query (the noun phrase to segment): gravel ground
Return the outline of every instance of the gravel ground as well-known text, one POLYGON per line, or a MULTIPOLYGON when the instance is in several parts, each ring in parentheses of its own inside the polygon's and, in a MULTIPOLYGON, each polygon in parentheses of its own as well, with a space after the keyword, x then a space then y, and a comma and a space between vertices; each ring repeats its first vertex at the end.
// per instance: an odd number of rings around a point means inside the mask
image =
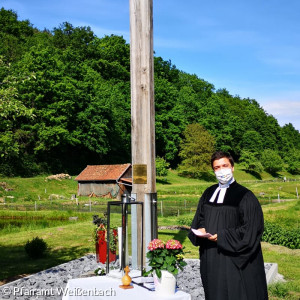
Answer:
MULTIPOLYGON (((0 287, 0 299, 20 299, 24 300, 41 299, 39 300, 49 299, 54 300, 62 298, 63 291, 69 279, 83 277, 92 276, 94 270, 100 267, 105 267, 105 265, 97 263, 94 255, 91 254, 75 260, 57 266, 20 279, 1 286, 0 287)), ((200 277, 200 263, 198 259, 186 259, 187 265, 184 269, 184 271, 179 273, 177 279, 177 283, 180 289, 191 294, 193 300, 204 300, 204 293, 200 277)), ((266 273, 271 268, 272 264, 265 264, 266 273)))

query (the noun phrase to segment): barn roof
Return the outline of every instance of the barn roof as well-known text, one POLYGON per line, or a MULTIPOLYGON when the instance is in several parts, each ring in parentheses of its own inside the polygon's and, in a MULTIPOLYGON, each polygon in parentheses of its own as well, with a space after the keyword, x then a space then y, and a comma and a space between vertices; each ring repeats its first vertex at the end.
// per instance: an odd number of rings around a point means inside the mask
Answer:
POLYGON ((121 177, 120 180, 121 181, 125 182, 130 183, 132 184, 132 180, 133 182, 132 178, 127 178, 121 177))
POLYGON ((127 171, 130 166, 131 168, 131 164, 119 164, 115 165, 89 165, 74 179, 77 181, 99 181, 118 180, 127 171))

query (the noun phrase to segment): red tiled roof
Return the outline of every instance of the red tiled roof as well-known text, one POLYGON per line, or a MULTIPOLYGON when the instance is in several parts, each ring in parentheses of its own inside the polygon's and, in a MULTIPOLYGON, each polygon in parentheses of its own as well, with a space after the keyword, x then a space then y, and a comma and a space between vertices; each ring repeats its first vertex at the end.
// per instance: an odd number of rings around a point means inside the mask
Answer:
POLYGON ((131 165, 132 164, 119 164, 117 165, 89 165, 74 179, 77 181, 99 181, 116 180, 120 178, 131 165))
POLYGON ((132 183, 132 178, 126 178, 122 177, 121 176, 120 181, 129 182, 127 183, 132 183))

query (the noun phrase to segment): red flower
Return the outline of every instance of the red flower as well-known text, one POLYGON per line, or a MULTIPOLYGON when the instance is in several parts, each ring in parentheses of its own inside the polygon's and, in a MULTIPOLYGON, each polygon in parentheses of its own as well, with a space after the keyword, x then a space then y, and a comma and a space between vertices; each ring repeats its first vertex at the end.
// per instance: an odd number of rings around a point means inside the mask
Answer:
POLYGON ((177 240, 169 240, 166 244, 166 249, 182 249, 182 247, 181 243, 177 240))
POLYGON ((148 275, 152 272, 155 272, 159 279, 161 276, 161 271, 166 270, 173 274, 173 275, 177 275, 179 270, 183 270, 183 267, 187 265, 184 259, 183 245, 177 240, 169 240, 165 243, 161 240, 157 239, 153 239, 148 246, 148 251, 146 255, 149 265, 151 269, 145 273, 148 275))
POLYGON ((164 242, 159 239, 155 239, 151 241, 148 246, 148 250, 152 251, 158 249, 164 249, 164 242))

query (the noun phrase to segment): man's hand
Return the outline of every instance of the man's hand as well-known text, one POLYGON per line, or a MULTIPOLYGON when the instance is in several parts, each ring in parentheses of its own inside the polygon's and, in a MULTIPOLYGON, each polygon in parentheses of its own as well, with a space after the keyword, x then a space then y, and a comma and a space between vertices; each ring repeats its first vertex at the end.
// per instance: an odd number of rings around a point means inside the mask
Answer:
POLYGON ((217 242, 217 234, 214 234, 214 235, 208 238, 208 239, 212 241, 217 242))

